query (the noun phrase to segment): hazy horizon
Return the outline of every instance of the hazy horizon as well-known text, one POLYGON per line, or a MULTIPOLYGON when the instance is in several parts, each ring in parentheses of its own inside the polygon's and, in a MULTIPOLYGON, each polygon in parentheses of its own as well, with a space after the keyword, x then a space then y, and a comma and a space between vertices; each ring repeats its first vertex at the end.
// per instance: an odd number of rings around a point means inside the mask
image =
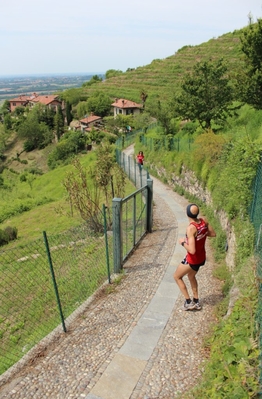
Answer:
POLYGON ((0 73, 0 79, 3 78, 8 78, 35 77, 63 76, 86 76, 101 75, 105 75, 105 72, 71 72, 67 73, 58 72, 54 73, 34 73, 30 74, 30 73, 19 74, 1 75, 0 73))
POLYGON ((33 0, 25 0, 21 2, 3 2, 1 9, 1 32, 0 51, 3 61, 0 67, 0 76, 9 76, 55 74, 75 74, 75 70, 82 74, 87 70, 94 71, 114 69, 124 71, 130 68, 142 67, 149 64, 155 59, 164 59, 174 54, 181 48, 187 45, 195 46, 247 26, 249 22, 249 16, 253 17, 254 23, 262 14, 262 0, 215 0, 211 1, 203 0, 185 0, 181 2, 166 0, 153 3, 149 0, 133 0, 131 8, 129 3, 122 3, 120 7, 114 6, 106 0, 98 0, 94 2, 87 0, 77 0, 73 2, 66 0, 61 4, 52 0, 46 0, 40 3, 33 0))

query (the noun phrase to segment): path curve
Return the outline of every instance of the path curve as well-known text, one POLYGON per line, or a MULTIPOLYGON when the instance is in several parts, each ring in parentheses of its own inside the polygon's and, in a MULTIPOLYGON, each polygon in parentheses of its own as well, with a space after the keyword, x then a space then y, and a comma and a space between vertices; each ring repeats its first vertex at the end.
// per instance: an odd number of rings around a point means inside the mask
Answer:
POLYGON ((152 178, 154 197, 154 223, 153 232, 144 238, 138 248, 125 264, 125 275, 120 284, 109 294, 105 291, 100 292, 77 319, 72 323, 67 334, 61 333, 53 343, 39 350, 39 356, 35 358, 8 382, 0 388, 0 398, 31 399, 81 399, 172 399, 191 388, 201 376, 205 354, 202 346, 203 340, 214 320, 214 307, 221 298, 220 284, 212 275, 214 264, 209 246, 207 246, 208 261, 198 274, 200 297, 204 309, 198 312, 186 312, 182 310, 183 300, 173 279, 173 274, 177 265, 184 255, 184 250, 177 242, 178 237, 183 236, 187 223, 185 215, 186 200, 175 193, 156 178, 152 178))

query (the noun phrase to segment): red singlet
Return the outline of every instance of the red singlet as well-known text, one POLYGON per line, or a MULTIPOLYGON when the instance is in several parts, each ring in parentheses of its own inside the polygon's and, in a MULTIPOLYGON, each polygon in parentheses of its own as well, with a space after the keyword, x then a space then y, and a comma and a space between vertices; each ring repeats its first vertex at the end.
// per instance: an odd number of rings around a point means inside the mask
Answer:
POLYGON ((205 247, 205 243, 208 231, 208 227, 205 221, 201 218, 200 219, 200 223, 191 222, 190 224, 192 224, 196 227, 197 231, 197 235, 195 237, 195 242, 196 250, 194 255, 187 253, 186 258, 187 262, 190 264, 194 265, 198 265, 205 261, 206 257, 205 247))

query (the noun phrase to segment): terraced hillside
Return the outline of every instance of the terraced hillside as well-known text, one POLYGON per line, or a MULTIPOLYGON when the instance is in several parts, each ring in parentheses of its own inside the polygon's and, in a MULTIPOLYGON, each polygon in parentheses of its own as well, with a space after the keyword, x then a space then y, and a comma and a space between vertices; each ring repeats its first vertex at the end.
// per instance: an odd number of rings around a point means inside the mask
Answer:
POLYGON ((222 57, 228 64, 230 75, 234 78, 236 72, 243 68, 244 60, 241 45, 240 36, 244 30, 238 30, 219 37, 210 39, 209 41, 197 46, 185 46, 176 53, 164 59, 155 59, 148 65, 129 70, 117 76, 83 89, 83 94, 89 97, 95 90, 104 91, 112 97, 127 98, 137 102, 140 102, 140 93, 142 89, 148 94, 148 102, 155 98, 164 100, 169 98, 179 87, 181 80, 185 74, 190 71, 195 63, 202 60, 215 60, 222 57))

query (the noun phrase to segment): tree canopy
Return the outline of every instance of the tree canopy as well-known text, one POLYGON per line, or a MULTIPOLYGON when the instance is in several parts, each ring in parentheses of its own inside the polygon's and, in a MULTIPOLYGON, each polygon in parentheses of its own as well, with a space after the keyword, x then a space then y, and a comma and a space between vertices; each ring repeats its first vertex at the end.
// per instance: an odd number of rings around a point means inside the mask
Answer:
POLYGON ((118 76, 124 73, 120 70, 110 69, 111 70, 107 70, 105 74, 106 79, 107 79, 118 76))
POLYGON ((112 100, 109 96, 102 92, 96 91, 87 101, 87 107, 89 112, 93 112, 96 115, 103 117, 109 114, 110 113, 112 100))
POLYGON ((39 119, 39 107, 36 106, 29 114, 24 122, 19 125, 17 133, 19 137, 26 140, 25 145, 25 149, 28 151, 38 148, 39 149, 43 148, 51 142, 53 135, 51 130, 50 132, 48 125, 44 122, 39 119))
POLYGON ((230 85, 229 78, 227 74, 227 67, 221 58, 218 62, 207 61, 199 62, 194 66, 191 74, 187 74, 184 79, 181 86, 181 93, 175 97, 174 104, 174 108, 177 116, 194 121, 197 120, 200 124, 202 128, 207 129, 211 128, 211 121, 220 124, 226 119, 231 104, 233 99, 233 89, 230 85))
POLYGON ((242 50, 245 55, 246 65, 247 67, 245 76, 241 88, 242 100, 257 109, 262 109, 262 19, 258 19, 256 24, 252 24, 251 20, 249 25, 243 32, 241 39, 242 46, 242 50))
POLYGON ((84 85, 81 86, 86 87, 87 87, 99 82, 102 82, 103 78, 98 76, 99 75, 93 75, 91 79, 88 81, 82 84, 84 85))

